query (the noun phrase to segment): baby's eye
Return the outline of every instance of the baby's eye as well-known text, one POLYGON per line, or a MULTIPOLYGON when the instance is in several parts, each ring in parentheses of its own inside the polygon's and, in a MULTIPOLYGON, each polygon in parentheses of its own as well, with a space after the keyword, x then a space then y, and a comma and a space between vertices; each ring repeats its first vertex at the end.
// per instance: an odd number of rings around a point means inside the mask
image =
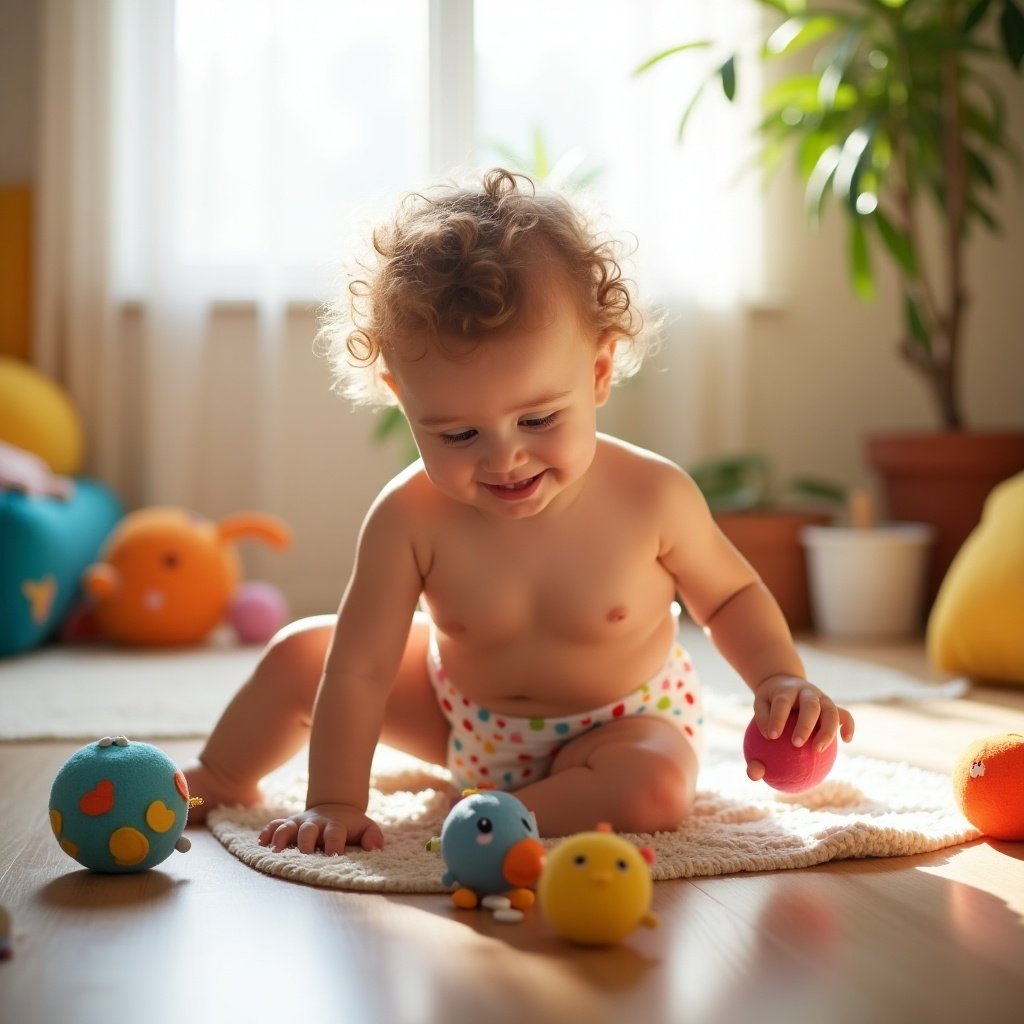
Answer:
POLYGON ((533 430, 540 430, 551 426, 555 421, 557 417, 557 413, 552 413, 542 417, 527 417, 520 420, 520 426, 533 430))
POLYGON ((470 441, 476 436, 477 432, 474 428, 454 433, 444 433, 439 435, 441 442, 447 445, 457 445, 466 443, 470 441))

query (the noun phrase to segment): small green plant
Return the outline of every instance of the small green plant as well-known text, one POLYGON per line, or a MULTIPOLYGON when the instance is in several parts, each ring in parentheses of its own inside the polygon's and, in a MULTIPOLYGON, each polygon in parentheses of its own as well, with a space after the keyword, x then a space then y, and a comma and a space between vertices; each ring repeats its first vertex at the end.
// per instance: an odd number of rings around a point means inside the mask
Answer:
POLYGON ((834 482, 803 476, 796 476, 781 482, 776 480, 772 462, 768 457, 755 453, 744 453, 706 460, 690 468, 689 473, 701 490, 713 514, 788 506, 794 504, 839 508, 845 503, 848 489, 834 482))
MULTIPOLYGON (((963 427, 959 379, 968 299, 964 243, 971 229, 999 230, 993 202, 999 190, 999 162, 1017 163, 1010 141, 1004 91, 990 73, 1002 64, 1019 74, 1024 54, 1024 13, 1018 0, 756 0, 775 15, 771 29, 758 38, 755 57, 765 61, 785 59, 766 91, 758 135, 763 163, 770 168, 790 149, 805 189, 807 218, 814 225, 831 198, 847 217, 850 281, 860 299, 873 298, 877 255, 887 259, 898 274, 903 300, 902 357, 924 377, 944 427, 963 427), (934 243, 927 230, 930 218, 940 224, 940 239, 934 243)), ((705 83, 686 102, 680 124, 681 138, 693 108, 711 84, 734 102, 740 89, 741 50, 736 46, 694 39, 653 54, 637 71, 643 73, 676 54, 709 54, 705 83)))
POLYGON ((604 169, 598 166, 588 166, 588 153, 582 146, 574 146, 555 156, 551 152, 544 130, 536 125, 531 129, 529 154, 523 153, 496 141, 489 146, 508 169, 528 174, 533 180, 554 189, 579 189, 589 187, 601 177, 604 169))

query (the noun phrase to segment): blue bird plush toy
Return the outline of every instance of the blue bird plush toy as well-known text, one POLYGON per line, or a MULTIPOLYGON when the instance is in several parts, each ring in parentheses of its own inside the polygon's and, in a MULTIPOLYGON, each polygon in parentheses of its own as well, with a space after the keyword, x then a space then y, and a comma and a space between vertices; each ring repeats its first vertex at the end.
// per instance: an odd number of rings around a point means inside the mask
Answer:
POLYGON ((451 897, 457 907, 474 908, 486 897, 506 895, 514 909, 524 909, 534 903, 533 887, 539 878, 545 855, 534 816, 517 797, 503 791, 471 791, 451 809, 443 824, 440 839, 441 853, 447 868, 442 880, 447 885, 459 885, 451 897))

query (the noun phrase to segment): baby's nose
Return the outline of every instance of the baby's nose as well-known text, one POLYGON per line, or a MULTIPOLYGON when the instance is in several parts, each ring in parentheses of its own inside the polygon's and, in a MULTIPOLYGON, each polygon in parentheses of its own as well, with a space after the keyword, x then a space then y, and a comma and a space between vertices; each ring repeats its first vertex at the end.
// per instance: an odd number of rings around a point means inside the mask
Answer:
POLYGON ((527 454, 518 443, 495 440, 488 448, 485 458, 485 465, 488 471, 497 473, 508 472, 525 464, 528 459, 527 454))

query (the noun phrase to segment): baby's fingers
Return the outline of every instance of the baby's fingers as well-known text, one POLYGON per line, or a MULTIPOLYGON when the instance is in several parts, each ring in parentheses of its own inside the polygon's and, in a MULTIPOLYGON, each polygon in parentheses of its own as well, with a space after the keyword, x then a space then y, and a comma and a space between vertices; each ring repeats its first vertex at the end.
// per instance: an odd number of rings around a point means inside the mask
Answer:
MULTIPOLYGON (((792 744, 797 747, 802 747, 810 738, 819 722, 825 728, 826 711, 827 705, 823 703, 817 691, 806 687, 800 692, 797 719, 792 736, 792 744)), ((835 726, 833 722, 833 734, 835 726)))
POLYGON ((294 844, 300 827, 293 819, 275 819, 266 825, 257 839, 260 845, 271 847, 275 852, 279 852, 294 844))
POLYGON ((277 829, 285 823, 287 819, 274 819, 266 824, 260 832, 257 838, 259 845, 264 846, 270 845, 273 836, 277 829))
POLYGON ((854 722, 852 714, 844 708, 840 708, 829 702, 824 702, 821 707, 818 730, 815 736, 815 747, 820 752, 824 751, 835 741, 838 733, 844 741, 848 742, 852 739, 854 732, 854 722))
POLYGON ((838 712, 840 719, 840 735, 845 742, 850 742, 853 738, 855 731, 855 723, 851 712, 844 708, 839 708, 838 712))
POLYGON ((384 844, 383 834, 379 826, 367 819, 365 827, 361 830, 347 828, 339 823, 329 823, 324 830, 324 852, 329 855, 344 855, 347 845, 359 845, 365 850, 370 851, 382 849, 384 844))
POLYGON ((316 821, 306 820, 298 827, 295 842, 300 852, 308 854, 315 852, 320 842, 321 834, 321 827, 316 821))

